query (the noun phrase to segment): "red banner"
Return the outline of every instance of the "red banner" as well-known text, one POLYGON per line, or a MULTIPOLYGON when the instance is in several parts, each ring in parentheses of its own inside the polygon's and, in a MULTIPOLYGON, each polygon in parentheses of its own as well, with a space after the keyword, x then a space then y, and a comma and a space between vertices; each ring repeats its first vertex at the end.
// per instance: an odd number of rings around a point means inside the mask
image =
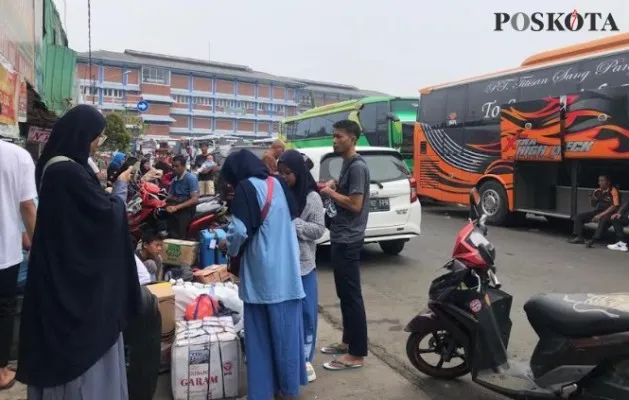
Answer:
POLYGON ((28 141, 30 142, 45 143, 47 142, 51 132, 51 130, 38 127, 34 126, 31 126, 28 133, 28 141))
POLYGON ((18 121, 18 75, 15 73, 8 70, 0 64, 0 124, 12 126, 16 125, 18 121))

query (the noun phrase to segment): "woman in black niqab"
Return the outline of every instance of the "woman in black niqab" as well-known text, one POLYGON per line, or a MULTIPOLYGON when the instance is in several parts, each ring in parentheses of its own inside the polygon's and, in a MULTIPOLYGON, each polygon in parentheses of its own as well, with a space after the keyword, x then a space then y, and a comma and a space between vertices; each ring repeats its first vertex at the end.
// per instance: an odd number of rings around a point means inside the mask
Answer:
POLYGON ((137 315, 140 305, 140 288, 124 203, 118 196, 111 195, 102 189, 96 176, 88 164, 88 158, 101 142, 106 121, 97 109, 87 105, 80 105, 68 111, 55 125, 36 168, 36 178, 39 189, 39 205, 21 317, 19 359, 17 379, 28 385, 29 399, 49 399, 62 393, 65 400, 82 394, 93 400, 109 400, 126 399, 127 393, 123 347, 121 333, 130 319, 137 315), (56 156, 64 156, 71 160, 49 163, 56 156))

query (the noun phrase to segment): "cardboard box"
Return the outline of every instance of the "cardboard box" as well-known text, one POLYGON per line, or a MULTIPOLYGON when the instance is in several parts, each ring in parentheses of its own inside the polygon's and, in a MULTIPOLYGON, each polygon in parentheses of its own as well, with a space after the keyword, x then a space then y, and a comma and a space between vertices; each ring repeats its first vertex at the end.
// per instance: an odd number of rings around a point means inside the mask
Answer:
POLYGON ((165 239, 163 249, 161 255, 162 259, 165 264, 180 266, 192 266, 197 260, 199 242, 174 239, 165 239))
POLYGON ((198 270, 193 273, 195 281, 206 284, 215 283, 230 281, 232 276, 228 271, 226 265, 214 265, 201 270, 198 270))
POLYGON ((160 370, 163 371, 169 369, 171 362, 171 348, 174 341, 176 324, 175 323, 175 303, 174 292, 171 284, 166 282, 148 285, 147 287, 158 299, 159 308, 162 320, 161 353, 161 358, 160 362, 161 366, 160 370))

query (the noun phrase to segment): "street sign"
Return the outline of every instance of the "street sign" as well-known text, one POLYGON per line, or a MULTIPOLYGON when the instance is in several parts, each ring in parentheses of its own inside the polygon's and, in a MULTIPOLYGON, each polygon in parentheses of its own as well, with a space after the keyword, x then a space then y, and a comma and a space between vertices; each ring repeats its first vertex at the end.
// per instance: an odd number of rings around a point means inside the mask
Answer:
POLYGON ((143 100, 142 100, 137 103, 136 107, 139 112, 143 112, 147 111, 149 106, 147 102, 143 100))

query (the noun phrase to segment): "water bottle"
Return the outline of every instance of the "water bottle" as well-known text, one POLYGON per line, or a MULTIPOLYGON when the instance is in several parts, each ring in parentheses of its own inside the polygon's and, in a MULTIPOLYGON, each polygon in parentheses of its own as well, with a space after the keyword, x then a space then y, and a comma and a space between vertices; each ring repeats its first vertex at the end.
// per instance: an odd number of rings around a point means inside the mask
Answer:
POLYGON ((335 204, 333 200, 327 197, 324 201, 324 206, 326 210, 326 215, 331 219, 333 219, 337 214, 337 210, 335 204))

